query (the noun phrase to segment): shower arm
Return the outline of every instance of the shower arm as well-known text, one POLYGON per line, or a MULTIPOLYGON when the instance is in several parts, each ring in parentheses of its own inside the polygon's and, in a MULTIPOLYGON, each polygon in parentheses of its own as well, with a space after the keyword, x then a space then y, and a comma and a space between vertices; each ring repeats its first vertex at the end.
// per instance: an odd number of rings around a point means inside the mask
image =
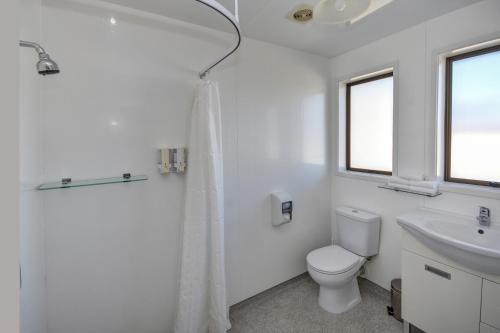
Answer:
POLYGON ((34 42, 25 41, 21 40, 18 44, 22 47, 27 47, 35 49, 38 54, 42 56, 47 54, 43 48, 38 44, 34 42))
POLYGON ((226 18, 232 25, 235 29, 237 35, 237 39, 232 47, 218 60, 212 64, 203 69, 199 74, 200 78, 205 78, 209 71, 218 65, 223 61, 229 57, 240 47, 242 38, 241 33, 239 22, 238 11, 239 13, 238 4, 238 0, 235 0, 235 13, 234 15, 223 6, 215 0, 194 0, 209 7, 217 12, 226 18))

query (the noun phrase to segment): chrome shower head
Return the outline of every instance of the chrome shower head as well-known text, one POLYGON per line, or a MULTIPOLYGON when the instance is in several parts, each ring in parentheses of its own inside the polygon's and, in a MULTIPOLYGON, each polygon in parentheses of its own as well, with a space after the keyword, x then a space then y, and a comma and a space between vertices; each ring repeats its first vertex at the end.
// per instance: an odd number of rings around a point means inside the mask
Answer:
POLYGON ((37 70, 40 75, 44 75, 56 74, 60 72, 59 68, 56 62, 51 59, 50 57, 40 45, 34 42, 20 41, 19 45, 22 47, 29 47, 35 49, 38 54, 39 60, 36 65, 37 70))
POLYGON ((47 75, 56 74, 60 72, 59 68, 56 62, 53 61, 48 54, 44 53, 39 55, 39 60, 36 66, 37 68, 38 73, 44 76, 47 75))

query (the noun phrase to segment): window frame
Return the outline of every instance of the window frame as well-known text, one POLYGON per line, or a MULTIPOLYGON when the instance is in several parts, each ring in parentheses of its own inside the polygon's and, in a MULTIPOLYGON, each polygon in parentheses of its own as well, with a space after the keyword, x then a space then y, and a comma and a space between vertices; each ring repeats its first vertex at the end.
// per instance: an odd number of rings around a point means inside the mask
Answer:
POLYGON ((452 103, 453 94, 452 90, 453 72, 453 62, 462 60, 500 51, 500 44, 488 47, 479 49, 447 57, 445 67, 445 84, 444 129, 444 180, 445 182, 475 185, 492 187, 496 188, 500 187, 500 183, 496 182, 471 179, 456 178, 451 176, 452 124, 452 112, 453 114, 452 103))
MULTIPOLYGON (((390 176, 392 176, 394 172, 394 162, 393 162, 392 171, 373 170, 371 169, 355 168, 351 167, 351 138, 350 140, 351 132, 351 87, 354 86, 383 79, 391 77, 393 78, 393 84, 394 82, 394 72, 392 69, 390 72, 384 73, 366 78, 358 80, 352 81, 346 83, 346 149, 346 170, 349 171, 390 176)), ((393 150, 392 155, 394 155, 394 137, 393 140, 393 150)), ((393 120, 394 118, 394 102, 393 104, 393 120)), ((394 100, 394 88, 393 90, 393 102, 394 100)), ((392 156, 393 161, 394 160, 394 156, 392 156)))

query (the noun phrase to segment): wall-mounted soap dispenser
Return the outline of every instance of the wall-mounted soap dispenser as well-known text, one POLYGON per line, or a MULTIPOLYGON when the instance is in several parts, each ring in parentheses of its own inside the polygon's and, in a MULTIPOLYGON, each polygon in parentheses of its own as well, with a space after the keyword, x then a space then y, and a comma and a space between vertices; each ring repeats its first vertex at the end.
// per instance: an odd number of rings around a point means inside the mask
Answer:
POLYGON ((160 150, 160 163, 159 165, 160 173, 164 174, 173 173, 184 173, 187 166, 186 152, 186 148, 165 148, 160 150))
POLYGON ((271 217, 273 226, 278 226, 292 221, 293 204, 291 196, 287 193, 282 191, 278 191, 271 194, 271 217))

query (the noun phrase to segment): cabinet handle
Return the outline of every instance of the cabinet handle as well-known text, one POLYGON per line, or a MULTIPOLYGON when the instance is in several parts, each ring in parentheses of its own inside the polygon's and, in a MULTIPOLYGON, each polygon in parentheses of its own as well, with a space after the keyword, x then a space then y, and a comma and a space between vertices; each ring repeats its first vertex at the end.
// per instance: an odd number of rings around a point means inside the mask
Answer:
POLYGON ((451 274, 449 273, 434 267, 430 266, 426 264, 425 266, 425 270, 429 272, 444 278, 450 280, 451 280, 451 274))

